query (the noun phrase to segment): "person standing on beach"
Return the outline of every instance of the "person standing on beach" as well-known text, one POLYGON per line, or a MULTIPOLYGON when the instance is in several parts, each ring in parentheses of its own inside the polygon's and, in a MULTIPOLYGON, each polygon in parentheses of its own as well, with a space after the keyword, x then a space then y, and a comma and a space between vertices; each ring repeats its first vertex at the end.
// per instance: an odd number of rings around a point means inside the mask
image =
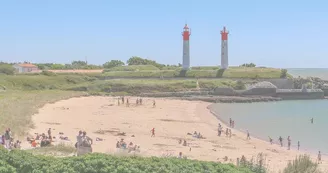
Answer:
POLYGON ((126 106, 129 107, 129 99, 127 98, 126 102, 126 106))
POLYGON ((321 158, 321 152, 319 150, 318 156, 317 160, 318 158, 318 164, 322 163, 321 158))
POLYGON ((298 141, 298 151, 300 147, 300 141, 298 141))
POLYGON ((273 144, 273 140, 269 135, 269 139, 271 146, 273 144))
POLYGON ((230 117, 229 122, 229 127, 232 127, 232 119, 230 117))
POLYGON ((280 135, 279 140, 281 147, 283 147, 283 139, 280 135))
POLYGON ((155 128, 152 128, 151 132, 151 134, 152 132, 151 137, 155 137, 155 128))
POLYGON ((250 138, 250 134, 248 130, 247 131, 247 140, 248 140, 252 139, 250 138))
POLYGON ((157 101, 153 100, 153 108, 156 107, 156 102, 157 101))
POLYGON ((291 142, 290 136, 289 135, 287 139, 288 141, 288 150, 290 150, 291 142))
POLYGON ((125 99, 123 95, 121 99, 122 99, 122 104, 124 104, 125 99))

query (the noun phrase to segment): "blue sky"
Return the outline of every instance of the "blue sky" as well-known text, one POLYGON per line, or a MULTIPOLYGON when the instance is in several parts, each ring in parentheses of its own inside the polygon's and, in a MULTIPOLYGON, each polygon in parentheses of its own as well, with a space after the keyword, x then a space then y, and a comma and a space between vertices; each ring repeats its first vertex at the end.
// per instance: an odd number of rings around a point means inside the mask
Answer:
POLYGON ((12 62, 23 61, 68 63, 74 60, 84 60, 86 56, 89 63, 102 64, 113 59, 119 59, 125 61, 132 56, 139 56, 155 60, 165 64, 177 64, 182 62, 182 29, 186 21, 191 28, 192 34, 190 40, 191 66, 216 65, 220 64, 220 31, 224 25, 230 31, 229 40, 229 65, 238 65, 252 62, 260 66, 283 67, 328 67, 328 2, 316 0, 283 0, 268 1, 262 0, 200 0, 61 0, 2 0, 0 4, 0 61, 8 61, 12 62))

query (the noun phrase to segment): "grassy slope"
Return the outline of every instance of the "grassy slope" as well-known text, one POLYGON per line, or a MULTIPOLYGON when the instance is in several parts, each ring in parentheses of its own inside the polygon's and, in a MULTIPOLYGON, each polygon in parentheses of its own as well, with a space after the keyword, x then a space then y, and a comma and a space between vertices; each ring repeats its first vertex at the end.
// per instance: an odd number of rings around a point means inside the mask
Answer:
MULTIPOLYGON (((183 77, 194 78, 198 77, 221 78, 280 78, 281 70, 273 68, 254 68, 236 67, 232 67, 224 71, 221 71, 217 68, 213 67, 195 67, 190 70, 188 70, 185 74, 181 74, 180 71, 182 69, 170 70, 150 70, 150 68, 141 68, 139 69, 134 66, 133 65, 133 69, 123 69, 123 67, 119 68, 112 69, 106 70, 103 76, 112 77, 162 77, 160 76, 167 77, 183 77)), ((124 68, 129 68, 128 66, 124 68)))

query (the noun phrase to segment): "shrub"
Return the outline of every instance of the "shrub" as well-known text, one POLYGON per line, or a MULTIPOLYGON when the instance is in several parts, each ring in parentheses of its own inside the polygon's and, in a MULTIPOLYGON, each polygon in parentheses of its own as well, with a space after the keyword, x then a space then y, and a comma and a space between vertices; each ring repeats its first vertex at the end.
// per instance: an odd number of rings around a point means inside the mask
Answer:
POLYGON ((236 82, 236 84, 233 88, 237 90, 242 90, 246 89, 245 83, 243 81, 239 80, 236 82))
POLYGON ((17 150, 9 151, 2 149, 0 149, 0 171, 5 172, 29 173, 44 172, 61 173, 65 172, 76 173, 89 173, 126 172, 140 172, 147 173, 160 172, 164 173, 175 172, 188 173, 211 172, 238 173, 252 173, 249 169, 241 167, 237 167, 231 164, 223 164, 214 162, 210 162, 173 158, 160 158, 154 157, 146 158, 140 157, 114 156, 94 153, 76 157, 63 157, 65 158, 37 155, 33 155, 25 151, 17 150), (1 171, 2 169, 6 171, 1 171))
POLYGON ((0 67, 0 73, 1 73, 9 75, 13 75, 15 72, 15 68, 10 65, 6 64, 1 64, 0 67))
POLYGON ((289 162, 287 166, 283 171, 283 173, 321 173, 320 169, 319 171, 318 169, 318 165, 311 160, 309 156, 305 155, 301 155, 291 162, 289 162))
POLYGON ((56 73, 50 71, 44 70, 40 73, 43 75, 48 76, 56 76, 56 73))
POLYGON ((280 79, 281 78, 286 78, 287 76, 287 69, 281 69, 280 79))

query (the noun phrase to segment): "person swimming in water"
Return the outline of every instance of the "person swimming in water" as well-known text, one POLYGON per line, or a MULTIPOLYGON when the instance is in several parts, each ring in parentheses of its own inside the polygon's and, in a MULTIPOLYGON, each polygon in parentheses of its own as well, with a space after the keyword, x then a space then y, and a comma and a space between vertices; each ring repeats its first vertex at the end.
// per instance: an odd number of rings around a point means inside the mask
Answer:
POLYGON ((311 124, 313 124, 313 118, 311 118, 310 122, 311 120, 311 124))

